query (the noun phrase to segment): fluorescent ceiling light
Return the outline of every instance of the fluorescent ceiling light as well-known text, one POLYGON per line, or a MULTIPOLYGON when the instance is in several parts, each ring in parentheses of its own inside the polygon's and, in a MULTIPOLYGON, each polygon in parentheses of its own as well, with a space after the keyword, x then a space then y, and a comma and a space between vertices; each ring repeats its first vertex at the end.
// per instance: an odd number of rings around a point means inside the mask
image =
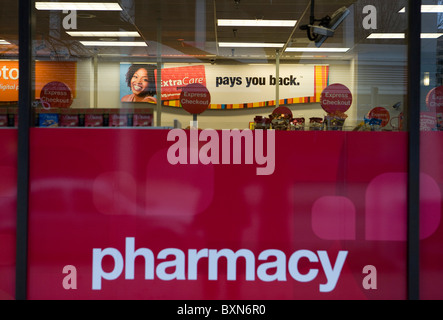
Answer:
POLYGON ((403 33, 372 33, 366 38, 369 39, 403 39, 405 38, 405 34, 403 33))
POLYGON ((273 48, 280 48, 284 46, 284 44, 282 43, 253 43, 233 42, 219 42, 219 47, 244 47, 249 48, 254 47, 273 48))
MULTIPOLYGON (((443 13, 443 5, 422 5, 421 8, 421 12, 424 13, 443 13)), ((398 12, 401 13, 405 13, 406 11, 405 7, 404 7, 398 12)))
POLYGON ((218 22, 218 26, 236 26, 259 27, 294 27, 297 21, 298 20, 268 20, 252 19, 248 20, 238 19, 218 19, 217 24, 218 22))
POLYGON ((140 34, 137 32, 117 31, 67 31, 67 34, 74 37, 140 37, 140 34))
POLYGON ((443 36, 443 33, 422 33, 421 36, 422 39, 436 39, 442 36, 443 36))
POLYGON ((146 46, 148 45, 144 42, 132 42, 114 41, 81 41, 79 42, 86 46, 128 46, 141 47, 146 46))
POLYGON ((35 6, 37 10, 75 10, 104 11, 122 11, 122 9, 118 3, 93 2, 35 2, 35 6))
POLYGON ((11 43, 5 40, 1 40, 0 38, 0 45, 10 45, 11 43))
MULTIPOLYGON (((368 39, 405 39, 405 34, 403 33, 373 33, 366 38, 368 39)), ((421 39, 436 39, 442 36, 443 34, 443 33, 421 33, 421 39)))
POLYGON ((285 52, 309 52, 313 53, 318 52, 333 52, 337 53, 350 51, 349 50, 350 48, 307 48, 292 48, 290 47, 286 49, 285 52))

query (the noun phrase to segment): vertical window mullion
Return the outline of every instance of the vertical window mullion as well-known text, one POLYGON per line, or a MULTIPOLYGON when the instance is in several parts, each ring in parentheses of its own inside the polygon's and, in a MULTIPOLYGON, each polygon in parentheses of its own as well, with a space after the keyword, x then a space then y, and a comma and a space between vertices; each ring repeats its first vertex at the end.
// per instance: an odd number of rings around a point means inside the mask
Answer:
POLYGON ((28 245, 28 211, 29 189, 29 134, 31 121, 32 86, 33 72, 32 49, 32 8, 33 0, 19 0, 19 70, 20 74, 19 81, 19 111, 17 163, 17 208, 16 253, 16 300, 23 300, 27 298, 27 267, 28 245))
POLYGON ((419 208, 420 154, 420 83, 421 41, 420 37, 421 29, 421 0, 409 0, 408 3, 408 100, 408 108, 407 113, 409 137, 408 140, 408 196, 407 243, 407 280, 408 300, 419 300, 419 208))

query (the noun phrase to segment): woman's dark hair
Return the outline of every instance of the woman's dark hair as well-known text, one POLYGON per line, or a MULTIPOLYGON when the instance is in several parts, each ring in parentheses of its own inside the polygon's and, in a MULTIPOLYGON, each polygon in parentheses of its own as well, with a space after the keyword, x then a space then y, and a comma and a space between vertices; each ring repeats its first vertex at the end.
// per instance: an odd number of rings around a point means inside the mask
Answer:
POLYGON ((126 82, 129 88, 130 86, 131 88, 131 80, 136 71, 140 69, 144 69, 147 70, 148 80, 148 87, 146 92, 148 96, 154 96, 156 93, 155 75, 154 71, 157 67, 155 65, 143 64, 134 64, 129 67, 129 68, 126 74, 126 82))

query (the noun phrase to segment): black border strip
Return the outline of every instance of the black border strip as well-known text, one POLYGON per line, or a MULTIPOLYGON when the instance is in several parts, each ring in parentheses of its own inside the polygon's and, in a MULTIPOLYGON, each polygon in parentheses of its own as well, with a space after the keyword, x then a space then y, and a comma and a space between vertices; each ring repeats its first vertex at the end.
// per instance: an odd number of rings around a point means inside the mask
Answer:
MULTIPOLYGON (((35 0, 19 0, 19 68, 20 72, 19 85, 19 114, 18 141, 17 214, 16 271, 16 300, 23 300, 27 298, 27 266, 28 244, 28 211, 29 189, 29 163, 30 159, 29 148, 30 141, 29 132, 31 124, 32 83, 33 75, 32 46, 32 6, 35 0)), ((408 299, 415 300, 419 299, 419 188, 420 164, 420 75, 421 43, 420 39, 421 27, 421 0, 408 0, 408 35, 407 39, 408 51, 408 103, 407 114, 409 135, 408 152, 408 209, 407 288, 408 299)))
POLYGON ((15 297, 18 301, 27 299, 27 267, 28 245, 28 221, 29 179, 29 132, 31 121, 32 85, 33 73, 32 48, 32 8, 33 0, 19 0, 19 68, 20 72, 19 83, 19 112, 18 135, 17 192, 17 215, 16 248, 16 281, 15 297))
POLYGON ((421 83, 420 79, 421 65, 421 0, 408 0, 408 34, 407 38, 408 52, 408 93, 407 124, 409 132, 408 141, 408 191, 407 195, 408 199, 407 240, 407 294, 409 300, 417 300, 420 298, 419 281, 419 218, 419 204, 420 156, 420 89, 421 83))

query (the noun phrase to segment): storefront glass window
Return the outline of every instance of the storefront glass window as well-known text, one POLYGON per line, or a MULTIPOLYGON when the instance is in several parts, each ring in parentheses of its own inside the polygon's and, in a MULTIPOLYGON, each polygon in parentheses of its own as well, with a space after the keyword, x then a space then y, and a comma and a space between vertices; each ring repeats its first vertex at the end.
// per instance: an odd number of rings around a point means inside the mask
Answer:
POLYGON ((11 2, 7 4, 2 2, 2 9, 0 13, 0 178, 0 263, 0 300, 8 299, 13 299, 15 295, 15 271, 16 223, 17 185, 17 122, 18 94, 19 90, 18 81, 18 6, 17 2, 11 2))
POLYGON ((442 267, 442 251, 437 249, 437 243, 441 241, 443 232, 441 226, 442 200, 442 162, 443 150, 442 146, 443 114, 443 108, 441 103, 443 83, 441 74, 442 70, 442 15, 443 1, 423 1, 422 14, 421 76, 420 117, 420 169, 420 243, 420 291, 422 299, 433 299, 442 297, 439 288, 443 281, 439 271, 442 267))
MULTIPOLYGON (((35 56, 30 157, 28 297, 32 299, 64 298, 183 299, 403 299, 407 298, 407 247, 408 107, 408 30, 407 1, 366 1, 360 0, 312 1, 266 0, 253 2, 224 0, 164 1, 123 0, 88 4, 76 1, 67 8, 64 1, 35 2, 33 48, 35 56)), ((438 81, 438 62, 429 67, 429 82, 438 81)))
POLYGON ((81 8, 75 11, 65 7, 51 8, 37 1, 35 12, 37 19, 35 38, 36 65, 35 102, 36 109, 35 126, 41 127, 140 126, 188 126, 194 111, 181 103, 180 94, 186 85, 204 85, 209 92, 208 108, 198 116, 200 128, 220 129, 272 127, 273 119, 275 129, 295 130, 400 131, 405 129, 403 124, 406 77, 405 15, 398 12, 405 6, 402 1, 385 2, 369 5, 362 1, 342 1, 326 4, 313 2, 313 12, 310 1, 292 2, 267 2, 252 5, 234 1, 198 1, 171 5, 166 2, 145 4, 137 1, 123 1, 113 7, 100 11, 94 8, 81 8), (146 14, 152 15, 155 11, 155 19, 145 19, 146 14), (307 27, 313 17, 313 27, 307 27))

